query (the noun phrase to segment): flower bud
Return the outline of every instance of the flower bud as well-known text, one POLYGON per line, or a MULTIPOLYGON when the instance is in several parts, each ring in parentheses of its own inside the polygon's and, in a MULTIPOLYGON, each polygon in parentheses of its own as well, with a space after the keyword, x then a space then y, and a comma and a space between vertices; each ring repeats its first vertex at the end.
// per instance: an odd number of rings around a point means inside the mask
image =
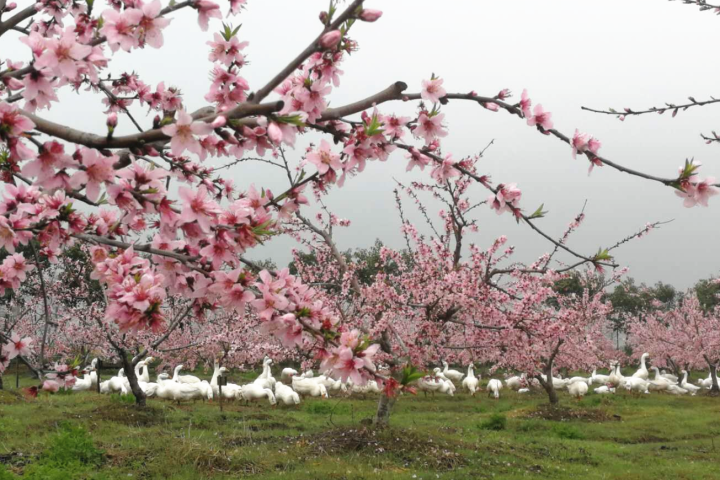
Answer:
POLYGON ((226 124, 226 117, 222 116, 218 116, 212 123, 211 125, 214 129, 224 127, 226 124))
POLYGON ((334 30, 324 34, 320 39, 319 44, 322 48, 327 49, 334 47, 339 43, 342 38, 342 34, 340 30, 334 30))
POLYGON ((118 117, 116 112, 111 112, 107 117, 106 123, 109 129, 113 129, 117 126, 118 122, 118 117))
POLYGON ((280 144, 283 139, 283 134, 280 128, 276 122, 272 122, 268 124, 267 134, 271 141, 275 144, 280 144))
POLYGON ((328 13, 326 11, 322 11, 319 15, 319 19, 323 24, 327 24, 328 17, 328 13))
POLYGON ((13 2, 7 4, 4 10, 5 12, 9 12, 17 8, 17 3, 13 2))
POLYGON ((382 11, 374 9, 363 9, 359 16, 362 21, 369 22, 374 22, 379 19, 382 15, 382 11))

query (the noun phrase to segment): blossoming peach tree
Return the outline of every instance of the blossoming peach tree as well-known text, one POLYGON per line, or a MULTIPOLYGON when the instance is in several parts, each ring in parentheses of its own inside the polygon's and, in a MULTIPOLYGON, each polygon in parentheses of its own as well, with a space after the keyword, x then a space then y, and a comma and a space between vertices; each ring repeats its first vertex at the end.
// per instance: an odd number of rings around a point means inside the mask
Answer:
POLYGON ((708 311, 703 309, 695 292, 690 289, 680 301, 678 306, 668 310, 659 310, 636 316, 629 321, 629 341, 635 350, 650 353, 651 357, 658 366, 666 366, 682 379, 682 370, 703 369, 708 367, 712 384, 711 390, 714 395, 720 394, 720 387, 718 383, 717 370, 720 363, 720 311, 716 308, 708 311))
MULTIPOLYGON (((359 45, 349 36, 352 30, 382 17, 380 11, 365 7, 363 0, 341 3, 335 0, 319 15, 318 36, 265 83, 250 82, 245 76, 247 43, 237 28, 218 22, 224 16, 241 16, 247 0, 231 0, 221 6, 211 0, 172 1, 112 0, 102 7, 98 1, 44 0, 24 6, 0 0, 0 35, 11 58, 3 58, 0 69, 0 169, 5 184, 0 205, 0 245, 11 255, 0 265, 0 289, 17 289, 30 273, 42 278, 44 261, 54 262, 71 245, 81 243, 90 247, 94 278, 101 283, 103 314, 96 323, 123 362, 139 405, 145 399, 131 368, 193 319, 202 322, 209 310, 222 308, 240 325, 252 316, 262 322, 262 330, 322 349, 324 370, 361 381, 372 378, 387 382, 390 396, 400 387, 377 373, 373 360, 382 339, 364 336, 336 314, 318 290, 287 271, 254 273, 245 254, 273 236, 285 232, 285 223, 310 202, 304 193, 311 184, 317 202, 332 188, 365 170, 368 162, 389 160, 394 151, 403 150, 409 169, 427 170, 438 185, 458 177, 489 191, 488 205, 499 214, 507 213, 577 260, 574 267, 587 264, 599 269, 616 266, 606 248, 593 255, 578 252, 541 230, 542 207, 530 213, 521 207, 521 189, 511 182, 493 183, 488 175, 477 172, 472 161, 456 159, 440 145, 449 130, 442 105, 465 100, 491 113, 501 110, 527 123, 533 130, 570 145, 572 154, 587 159, 590 168, 604 166, 674 187, 685 197, 686 205, 704 204, 715 191, 714 181, 698 179, 697 165, 687 161, 677 176, 665 178, 640 173, 600 155, 601 141, 577 130, 571 137, 554 128, 552 115, 523 92, 519 102, 513 104, 508 88, 495 95, 446 92, 444 80, 433 75, 417 93, 409 93, 404 82, 395 82, 383 91, 346 105, 328 108, 330 96, 341 84, 341 64, 359 45), (144 49, 171 48, 162 39, 174 16, 194 10, 201 32, 215 31, 208 43, 210 80, 203 108, 190 112, 186 100, 170 79, 153 86, 143 81, 143 75, 114 69, 113 54, 121 50, 139 56, 144 49), (217 171, 248 155, 277 158, 280 151, 293 147, 298 135, 317 135, 322 138, 307 154, 301 169, 290 176, 287 190, 277 193, 248 184, 239 186, 217 171), (92 132, 78 130, 67 121, 55 122, 46 118, 64 90, 99 92, 105 98, 96 107, 107 114, 106 125, 92 132), (417 102, 417 110, 412 116, 399 116, 385 110, 391 102, 417 102), (16 253, 20 246, 37 246, 32 259, 16 253), (116 134, 120 121, 138 130, 131 135, 116 134)), ((28 343, 5 331, 9 355, 30 355, 28 343)), ((44 308, 44 323, 52 323, 50 308, 44 308)), ((47 363, 36 368, 47 373, 47 363)))

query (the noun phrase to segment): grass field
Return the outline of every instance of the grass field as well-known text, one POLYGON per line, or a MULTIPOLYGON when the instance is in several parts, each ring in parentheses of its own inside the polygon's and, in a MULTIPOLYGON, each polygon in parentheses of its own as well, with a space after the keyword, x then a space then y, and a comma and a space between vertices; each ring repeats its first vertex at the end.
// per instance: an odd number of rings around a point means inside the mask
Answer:
MULTIPOLYGON (((12 390, 0 391, 0 465, 0 480, 19 478, 50 480, 79 479, 297 479, 473 479, 477 478, 700 479, 720 478, 720 399, 705 396, 679 397, 664 395, 589 396, 578 403, 563 393, 559 410, 547 409, 545 395, 520 395, 506 391, 498 402, 483 396, 405 396, 397 402, 389 429, 375 432, 366 425, 376 406, 377 398, 332 398, 328 400, 307 399, 299 408, 270 408, 265 404, 250 406, 229 403, 221 414, 217 402, 176 405, 152 399, 146 411, 135 410, 132 397, 102 396, 92 393, 42 395, 32 402, 21 398, 12 390)), ((5 377, 7 389, 15 378, 5 377)))

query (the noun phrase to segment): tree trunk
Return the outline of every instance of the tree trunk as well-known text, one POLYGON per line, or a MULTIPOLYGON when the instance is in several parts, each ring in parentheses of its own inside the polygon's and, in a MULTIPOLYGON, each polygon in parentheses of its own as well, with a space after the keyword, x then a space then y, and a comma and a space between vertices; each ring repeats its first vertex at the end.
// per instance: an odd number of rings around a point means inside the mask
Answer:
POLYGON ((3 382, 3 378, 1 374, 0 375, 0 390, 3 390, 4 389, 3 382))
POLYGON ((146 396, 143 390, 140 388, 137 376, 136 377, 134 366, 135 368, 134 362, 129 359, 125 351, 121 349, 120 354, 123 364, 126 376, 130 385, 131 390, 136 400, 136 406, 142 408, 146 406, 146 396))
POLYGON ((541 376, 538 375, 538 379, 548 395, 549 401, 552 406, 557 405, 559 401, 553 382, 552 369, 552 363, 548 363, 545 369, 546 380, 543 380, 541 376))
POLYGON ((377 409, 376 414, 373 420, 373 425, 380 428, 389 426, 390 414, 396 400, 396 397, 389 397, 383 394, 380 398, 377 409))
POLYGON ((720 395, 720 387, 718 383, 717 372, 717 365, 715 364, 710 364, 710 370, 712 381, 711 394, 714 395, 720 395))

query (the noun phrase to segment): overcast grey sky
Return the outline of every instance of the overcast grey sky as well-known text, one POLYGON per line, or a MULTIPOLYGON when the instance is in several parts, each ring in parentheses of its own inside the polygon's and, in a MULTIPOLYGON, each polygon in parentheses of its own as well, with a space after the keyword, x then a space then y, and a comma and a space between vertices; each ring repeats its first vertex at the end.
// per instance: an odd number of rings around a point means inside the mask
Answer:
MULTIPOLYGON (((533 100, 552 112, 556 128, 571 135, 576 127, 603 141, 602 154, 618 163, 664 177, 674 176, 687 156, 703 163, 704 176, 720 176, 720 145, 705 145, 698 135, 716 128, 720 105, 692 109, 672 119, 667 115, 630 118, 622 123, 612 117, 581 111, 580 107, 649 107, 666 101, 680 103, 690 94, 699 100, 714 94, 719 72, 713 55, 720 18, 691 6, 663 0, 518 0, 510 1, 471 0, 367 0, 366 7, 383 9, 385 15, 375 24, 358 24, 351 33, 361 49, 345 61, 341 87, 332 92, 332 105, 340 105, 373 94, 397 80, 405 81, 413 92, 433 72, 445 79, 447 91, 473 91, 490 96, 507 86, 519 97, 525 87, 533 100)), ((585 226, 571 238, 570 245, 588 255, 653 221, 675 219, 674 223, 617 251, 617 258, 637 280, 652 283, 661 280, 685 289, 698 279, 718 273, 720 262, 718 247, 720 198, 711 199, 711 208, 685 209, 671 189, 601 167, 588 177, 586 159, 573 160, 568 145, 542 135, 514 116, 482 110, 470 104, 456 103, 444 107, 450 132, 443 149, 458 158, 476 152, 495 139, 480 168, 497 182, 516 182, 523 191, 522 207, 531 212, 543 202, 550 213, 540 224, 548 233, 559 236, 587 199, 585 226)), ((250 42, 246 52, 251 63, 242 71, 253 89, 259 88, 319 32, 318 13, 327 6, 327 0, 249 0, 247 10, 232 22, 243 24, 239 37, 250 42)), ((194 11, 184 10, 176 13, 165 34, 167 49, 115 54, 111 73, 134 69, 144 81, 153 85, 162 80, 181 88, 189 111, 201 107, 209 84, 206 42, 220 26, 216 21, 207 33, 199 32, 194 11)), ((378 237, 394 248, 404 246, 393 201, 394 177, 408 182, 403 155, 397 152, 386 164, 371 163, 363 174, 332 192, 328 200, 337 216, 350 219, 353 225, 336 236, 342 248, 369 246, 378 237)), ((506 214, 499 217, 485 208, 481 214, 481 230, 471 241, 485 246, 502 233, 518 248, 517 260, 531 261, 552 246, 506 214)), ((96 97, 65 92, 62 104, 43 114, 57 120, 71 118, 73 126, 102 133, 105 121, 96 97)), ((270 168, 255 164, 232 172, 238 186, 245 187, 251 183, 281 190, 287 181, 270 168)), ((280 265, 288 261, 291 242, 275 240, 253 256, 275 258, 280 265)), ((408 111, 412 106, 395 103, 383 107, 383 112, 408 111)), ((11 58, 28 57, 25 50, 11 58)))

